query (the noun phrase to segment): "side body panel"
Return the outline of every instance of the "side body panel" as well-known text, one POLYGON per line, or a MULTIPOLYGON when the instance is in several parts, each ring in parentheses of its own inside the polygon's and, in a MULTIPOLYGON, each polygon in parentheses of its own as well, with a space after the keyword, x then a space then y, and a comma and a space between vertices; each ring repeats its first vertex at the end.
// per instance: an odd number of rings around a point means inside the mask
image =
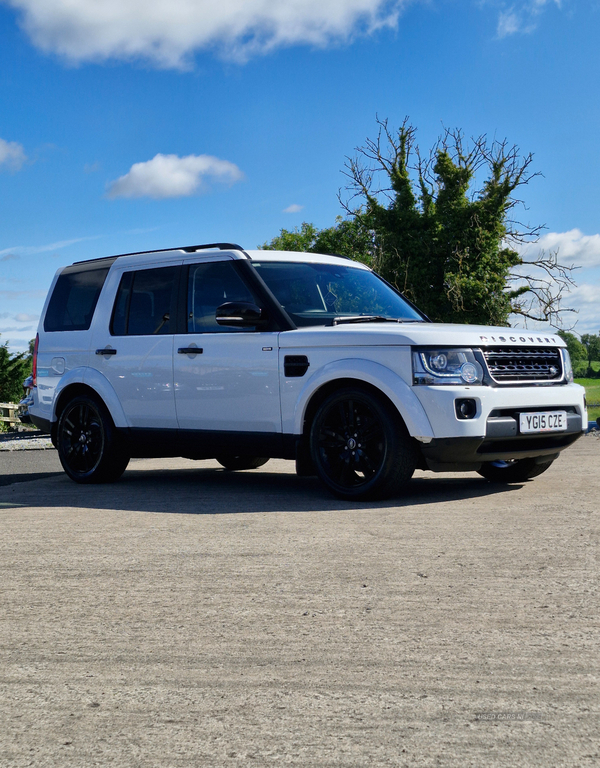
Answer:
MULTIPOLYGON (((98 303, 91 330, 91 347, 88 365, 90 369, 96 371, 109 382, 121 405, 127 427, 165 429, 175 429, 177 425, 173 387, 173 334, 113 336, 109 330, 116 293, 123 273, 133 268, 116 264, 108 276, 98 303), (114 350, 114 354, 98 354, 97 350, 114 350)), ((175 265, 173 260, 152 262, 152 268, 175 265)))
POLYGON ((190 333, 174 337, 174 373, 175 399, 179 428, 187 430, 200 429, 281 433, 281 414, 278 375, 277 343, 279 334, 267 332, 247 333, 190 333), (201 354, 179 354, 179 348, 201 348, 201 354))
POLYGON ((37 386, 32 390, 33 404, 29 409, 31 414, 51 423, 54 419, 54 406, 58 394, 65 386, 63 382, 67 380, 81 381, 82 372, 89 360, 89 347, 90 331, 46 332, 44 328, 44 318, 53 292, 62 269, 59 269, 55 274, 46 298, 38 327, 39 342, 37 362, 37 386))
POLYGON ((280 357, 283 427, 284 433, 301 434, 306 409, 313 395, 324 385, 332 381, 342 379, 352 379, 368 383, 380 390, 389 398, 399 411, 411 435, 419 439, 432 439, 433 430, 424 408, 405 379, 398 371, 403 371, 410 379, 410 350, 405 347, 366 347, 337 349, 323 347, 319 348, 293 348, 293 355, 306 355, 309 361, 308 371, 303 378, 286 378, 284 360, 290 349, 280 349, 280 357))

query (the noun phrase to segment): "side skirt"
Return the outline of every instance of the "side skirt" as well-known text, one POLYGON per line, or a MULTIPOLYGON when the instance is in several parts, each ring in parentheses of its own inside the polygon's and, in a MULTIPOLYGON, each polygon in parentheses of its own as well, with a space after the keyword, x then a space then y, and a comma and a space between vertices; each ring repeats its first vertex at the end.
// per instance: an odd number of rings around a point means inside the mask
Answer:
POLYGON ((195 459, 207 459, 214 458, 218 455, 227 454, 287 459, 292 460, 296 458, 296 448, 301 436, 288 434, 227 431, 131 429, 118 430, 127 443, 132 458, 172 457, 179 456, 195 459))

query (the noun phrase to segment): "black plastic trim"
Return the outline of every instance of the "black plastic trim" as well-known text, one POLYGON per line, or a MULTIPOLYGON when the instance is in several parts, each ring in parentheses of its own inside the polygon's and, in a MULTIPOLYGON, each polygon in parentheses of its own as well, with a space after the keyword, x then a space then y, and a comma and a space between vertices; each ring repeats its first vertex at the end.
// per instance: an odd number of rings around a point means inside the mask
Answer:
POLYGON ((419 447, 429 466, 439 471, 446 471, 444 465, 451 465, 457 468, 461 465, 472 466, 486 462, 519 459, 550 455, 556 455, 579 439, 585 432, 579 431, 555 435, 517 436, 513 438, 502 437, 498 438, 437 438, 426 444, 419 443, 419 447))
POLYGON ((296 453, 296 446, 300 436, 288 434, 229 431, 127 428, 118 430, 126 440, 132 457, 138 458, 182 456, 197 459, 211 459, 220 454, 232 452, 236 455, 263 456, 272 458, 295 459, 296 453))
POLYGON ((103 266, 110 268, 117 258, 117 256, 111 257, 103 257, 75 262, 73 264, 66 267, 61 271, 61 275, 65 274, 76 273, 100 268, 103 266))
POLYGON ((46 434, 50 434, 52 429, 52 421, 48 420, 41 417, 30 414, 31 423, 35 425, 40 431, 46 434))
POLYGON ((284 373, 286 378, 303 377, 307 371, 310 364, 307 355, 285 355, 284 360, 284 373))
POLYGON ((244 252, 244 249, 240 245, 233 243, 219 242, 217 243, 203 244, 185 247, 176 250, 182 250, 188 253, 193 253, 198 251, 207 249, 230 250, 235 250, 244 252))

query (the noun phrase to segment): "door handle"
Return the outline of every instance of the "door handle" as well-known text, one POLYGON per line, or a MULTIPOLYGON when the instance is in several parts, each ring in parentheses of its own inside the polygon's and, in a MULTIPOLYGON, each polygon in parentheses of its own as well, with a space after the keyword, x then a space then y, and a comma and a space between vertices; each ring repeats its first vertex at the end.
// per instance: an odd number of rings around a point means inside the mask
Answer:
POLYGON ((193 347, 182 347, 177 349, 179 355, 180 354, 202 354, 203 352, 203 348, 193 347))
POLYGON ((95 353, 97 355, 115 355, 117 354, 117 350, 112 348, 105 348, 101 349, 97 349, 95 353))

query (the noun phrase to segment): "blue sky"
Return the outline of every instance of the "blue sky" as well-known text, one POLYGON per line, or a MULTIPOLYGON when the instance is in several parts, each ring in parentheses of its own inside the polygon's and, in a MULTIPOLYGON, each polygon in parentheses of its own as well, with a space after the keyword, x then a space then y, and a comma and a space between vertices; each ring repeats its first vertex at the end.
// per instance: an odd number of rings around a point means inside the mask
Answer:
POLYGON ((422 148, 429 149, 445 127, 504 139, 535 155, 533 170, 543 173, 525 188, 521 220, 546 225, 541 242, 530 251, 559 249, 559 260, 577 265, 576 286, 564 304, 578 308, 577 333, 600 330, 600 227, 598 202, 600 101, 600 0, 442 0, 391 2, 384 0, 220 0, 0 0, 0 342, 9 341, 11 350, 22 350, 33 335, 48 286, 56 269, 73 261, 132 251, 226 240, 251 248, 304 221, 329 227, 341 211, 337 198, 345 157, 376 132, 376 113, 397 127, 408 115, 422 148))

